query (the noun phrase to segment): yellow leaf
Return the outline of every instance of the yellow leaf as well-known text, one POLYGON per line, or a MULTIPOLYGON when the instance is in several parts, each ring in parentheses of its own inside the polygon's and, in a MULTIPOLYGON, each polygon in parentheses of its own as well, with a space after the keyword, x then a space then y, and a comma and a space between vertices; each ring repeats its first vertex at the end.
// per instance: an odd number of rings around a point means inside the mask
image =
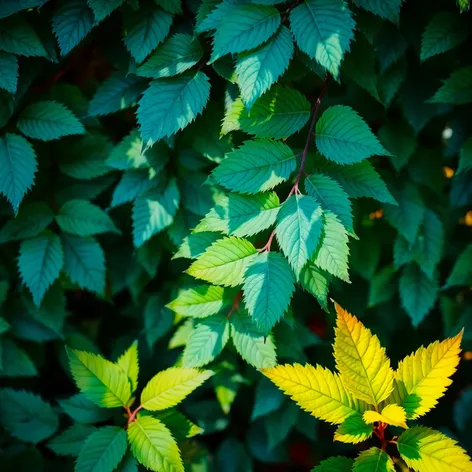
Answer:
POLYGON ((376 422, 380 422, 388 424, 394 426, 398 426, 403 428, 408 429, 406 422, 406 413, 404 409, 400 406, 396 404, 389 404, 382 409, 381 413, 374 411, 368 411, 364 412, 363 417, 364 421, 369 424, 376 422))
POLYGON ((391 400, 400 405, 405 409, 408 419, 415 419, 431 410, 437 403, 439 398, 443 396, 447 388, 452 382, 450 378, 455 371, 460 359, 460 345, 462 338, 463 330, 457 335, 441 342, 437 341, 431 344, 427 348, 421 347, 414 353, 406 357, 401 361, 395 374, 395 388, 391 400))
POLYGON ((341 424, 350 416, 357 413, 363 413, 368 406, 352 397, 344 387, 339 376, 320 366, 293 364, 295 365, 281 365, 271 368, 261 369, 262 373, 275 383, 284 393, 288 395, 303 409, 318 418, 333 424, 341 424))
POLYGON ((342 382, 351 393, 357 398, 375 406, 376 410, 382 401, 389 397, 393 389, 393 383, 394 373, 390 366, 390 361, 386 355, 385 350, 380 344, 379 339, 355 317, 335 303, 336 311, 338 315, 335 333, 334 354, 342 382))

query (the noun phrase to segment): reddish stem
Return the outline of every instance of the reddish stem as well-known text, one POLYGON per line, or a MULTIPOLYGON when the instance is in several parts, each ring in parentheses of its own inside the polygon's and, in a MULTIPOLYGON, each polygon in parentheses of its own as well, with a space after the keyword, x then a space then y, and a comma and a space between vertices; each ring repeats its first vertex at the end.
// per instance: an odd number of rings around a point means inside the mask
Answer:
POLYGON ((234 311, 239 311, 239 304, 241 299, 242 299, 243 292, 241 289, 236 296, 235 296, 233 304, 227 316, 228 320, 230 318, 234 311))
POLYGON ((128 419, 128 425, 134 421, 135 421, 137 413, 143 408, 142 405, 140 405, 132 412, 128 419))

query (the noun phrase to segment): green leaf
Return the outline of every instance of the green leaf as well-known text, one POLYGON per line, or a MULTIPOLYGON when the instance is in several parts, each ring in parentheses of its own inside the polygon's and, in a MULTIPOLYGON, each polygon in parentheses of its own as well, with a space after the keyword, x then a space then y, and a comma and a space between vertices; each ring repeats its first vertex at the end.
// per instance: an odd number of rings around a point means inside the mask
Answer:
POLYGON ((310 116, 310 104, 305 97, 297 90, 279 85, 273 85, 266 93, 256 100, 250 111, 245 108, 241 98, 235 100, 226 112, 222 127, 222 135, 234 130, 240 130, 261 138, 283 139, 301 130, 307 122, 310 116))
POLYGON ((460 8, 460 12, 463 13, 464 11, 468 11, 470 7, 470 0, 457 0, 457 3, 460 8))
POLYGON ((133 454, 140 463, 151 470, 167 472, 184 472, 184 468, 180 455, 179 449, 171 433, 163 423, 157 419, 150 416, 140 416, 137 420, 131 423, 128 428, 128 438, 133 454))
POLYGON ((176 406, 215 373, 209 370, 200 371, 199 369, 173 367, 160 372, 151 379, 145 387, 141 395, 141 404, 144 409, 152 411, 163 410, 176 406))
POLYGON ((4 51, 0 51, 0 88, 4 89, 11 94, 15 94, 17 88, 18 76, 18 62, 17 57, 13 54, 4 51))
POLYGON ((39 375, 36 367, 29 355, 23 349, 19 347, 10 339, 2 339, 0 349, 1 358, 0 361, 0 377, 33 377, 39 375))
POLYGON ((64 258, 63 249, 59 237, 51 232, 47 231, 42 234, 31 239, 25 240, 21 243, 18 264, 21 278, 32 294, 35 305, 39 306, 46 292, 50 286, 58 277, 64 263, 64 258))
POLYGON ((323 216, 324 220, 321 242, 320 247, 314 259, 315 265, 321 269, 347 282, 350 282, 348 271, 348 258, 349 254, 348 241, 348 237, 344 227, 334 213, 325 212, 323 216))
POLYGON ((299 280, 302 287, 315 297, 323 309, 327 311, 327 300, 329 284, 330 279, 328 275, 318 268, 312 261, 308 261, 301 272, 299 280))
POLYGON ((396 24, 397 24, 399 20, 400 12, 401 7, 404 0, 353 0, 354 4, 382 18, 384 18, 396 24))
POLYGON ((49 0, 3 0, 0 6, 0 18, 7 17, 22 10, 36 7, 40 7, 49 0))
POLYGON ((290 13, 291 30, 300 49, 318 62, 323 67, 335 77, 339 75, 340 66, 345 52, 349 51, 350 43, 354 36, 355 23, 347 6, 343 0, 307 0, 302 4, 296 6, 290 13))
POLYGON ((380 141, 385 148, 391 151, 390 160, 393 166, 398 173, 408 162, 414 153, 417 146, 416 136, 414 130, 406 123, 402 120, 398 121, 387 123, 380 128, 378 132, 378 136, 380 141))
POLYGON ((463 172, 472 168, 472 138, 468 138, 462 146, 460 151, 459 164, 457 172, 459 173, 463 172))
POLYGON ((151 54, 147 61, 137 68, 136 74, 143 77, 147 77, 156 79, 159 78, 170 77, 181 74, 195 65, 203 57, 203 51, 200 44, 197 40, 186 34, 177 33, 169 38, 151 54))
POLYGON ((57 415, 49 403, 45 402, 41 397, 31 392, 23 390, 16 390, 9 388, 4 388, 0 390, 0 416, 3 426, 12 436, 25 442, 29 442, 36 444, 53 435, 56 431, 59 425, 59 420, 57 415))
POLYGON ((139 365, 138 354, 138 344, 135 340, 131 345, 118 359, 116 363, 122 370, 126 375, 131 385, 131 393, 134 393, 137 388, 138 384, 139 365))
POLYGON ((351 472, 354 463, 352 459, 340 456, 332 457, 323 461, 317 466, 311 472, 351 472))
POLYGON ((18 215, 13 219, 7 221, 0 231, 0 243, 29 238, 36 236, 46 229, 52 222, 54 218, 54 214, 47 204, 40 202, 34 202, 32 203, 22 205, 18 215))
POLYGON ((366 440, 372 436, 373 432, 373 424, 366 424, 360 414, 354 414, 346 419, 342 424, 338 426, 334 435, 334 440, 346 443, 357 444, 366 440))
POLYGON ((144 330, 147 343, 150 349, 153 349, 154 344, 171 330, 174 320, 174 316, 170 309, 164 307, 164 305, 159 296, 151 296, 146 303, 143 316, 144 316, 144 330))
POLYGON ((154 0, 154 2, 162 7, 162 8, 170 13, 175 14, 182 14, 182 11, 181 0, 154 0))
POLYGON ((255 49, 239 55, 236 64, 236 72, 242 100, 248 109, 252 107, 256 100, 268 90, 279 78, 287 69, 294 52, 294 47, 292 37, 289 30, 285 26, 281 26, 277 33, 268 41, 255 49))
POLYGON ((295 425, 300 411, 297 405, 293 402, 286 401, 278 411, 270 413, 269 415, 265 416, 263 420, 265 429, 267 436, 268 447, 272 449, 278 445, 289 436, 290 432, 295 425))
POLYGON ((0 49, 6 52, 23 56, 38 56, 47 57, 48 55, 38 35, 31 25, 20 14, 11 18, 5 19, 0 21, 0 49))
POLYGON ((114 224, 110 216, 97 206, 85 200, 71 200, 64 204, 61 208, 55 219, 63 231, 80 236, 87 236, 109 232, 121 233, 114 224))
POLYGON ((199 258, 213 243, 220 239, 221 235, 209 232, 200 232, 198 233, 193 233, 186 237, 184 239, 179 249, 174 255, 172 259, 182 258, 195 259, 199 258))
POLYGON ((168 409, 168 410, 156 412, 152 415, 162 422, 172 433, 177 442, 185 441, 185 439, 193 437, 203 432, 203 429, 193 423, 181 413, 175 409, 168 409))
POLYGON ((94 238, 90 237, 83 238, 83 237, 74 236, 63 233, 61 237, 64 253, 64 271, 73 283, 75 283, 81 288, 86 289, 99 294, 103 294, 105 287, 105 259, 103 251, 100 245, 94 238))
POLYGON ((126 453, 127 445, 127 436, 125 430, 117 426, 104 426, 89 436, 79 454, 75 469, 76 472, 113 472, 126 453))
POLYGON ((157 79, 152 82, 140 101, 137 115, 143 142, 151 144, 167 136, 171 136, 191 123, 203 110, 208 100, 210 91, 210 84, 207 75, 199 71, 195 73, 187 72, 176 77, 157 79))
POLYGON ((188 339, 187 344, 184 350, 182 361, 184 367, 200 367, 205 365, 212 361, 222 351, 228 340, 230 334, 229 323, 226 315, 214 315, 200 321, 192 331, 188 339))
POLYGON ((305 186, 307 193, 313 197, 320 205, 323 210, 330 211, 337 215, 342 224, 350 233, 354 233, 353 226, 353 221, 351 203, 348 196, 338 182, 323 174, 316 173, 310 176, 305 180, 305 186))
POLYGON ((446 282, 446 287, 461 286, 466 286, 472 284, 472 244, 469 244, 459 255, 455 262, 454 266, 446 282))
POLYGON ((303 267, 313 254, 317 247, 320 239, 322 228, 322 209, 313 197, 295 194, 288 199, 282 206, 277 216, 276 235, 278 243, 284 254, 288 259, 297 277, 299 276, 303 267))
POLYGON ((7 199, 11 204, 16 215, 23 197, 33 184, 35 174, 37 170, 36 154, 30 143, 24 138, 16 134, 11 133, 7 133, 0 138, 0 167, 2 171, 0 174, 0 191, 7 199))
POLYGON ((98 407, 95 403, 90 401, 84 394, 80 393, 63 400, 57 401, 65 413, 78 423, 88 424, 102 422, 109 419, 113 413, 109 410, 98 407))
POLYGON ((127 404, 131 397, 131 385, 126 375, 120 367, 98 355, 73 349, 67 348, 67 352, 69 359, 69 363, 72 374, 78 387, 87 398, 99 406, 107 408, 113 408, 123 406, 127 404))
POLYGON ((87 0, 89 6, 92 10, 96 20, 100 22, 110 15, 111 13, 123 4, 125 0, 87 0))
POLYGON ((375 155, 391 155, 384 149, 363 119, 350 107, 341 105, 336 105, 327 109, 319 119, 316 125, 316 145, 320 153, 329 159, 340 164, 354 164, 375 155))
POLYGON ((238 53, 255 48, 268 40, 277 30, 280 24, 281 20, 280 14, 276 8, 272 6, 248 4, 235 4, 231 11, 231 15, 223 16, 221 22, 217 27, 214 37, 213 52, 211 62, 228 53, 238 53))
POLYGON ((290 148, 283 143, 265 139, 246 141, 239 149, 227 154, 226 158, 215 169, 212 174, 218 183, 233 191, 252 194, 266 191, 287 180, 296 168, 296 157, 290 148))
POLYGON ((149 2, 149 3, 142 5, 138 11, 128 11, 124 17, 125 34, 124 38, 124 42, 128 50, 138 63, 142 62, 168 35, 172 21, 172 15, 149 2))
POLYGON ((166 187, 163 191, 159 189, 149 191, 145 194, 137 198, 134 204, 132 217, 133 219, 133 240, 135 247, 139 247, 153 236, 159 233, 172 224, 180 202, 180 194, 175 179, 171 179, 166 187))
POLYGON ((52 20, 52 25, 53 31, 57 38, 62 55, 66 55, 76 46, 81 42, 94 26, 94 18, 92 10, 87 6, 87 0, 68 0, 62 2, 59 7, 54 13, 52 20))
POLYGON ((436 92, 429 102, 434 103, 445 103, 459 105, 470 103, 472 102, 472 66, 467 66, 456 70, 451 74, 449 78, 445 80, 443 84, 436 92))
POLYGON ((253 196, 245 196, 234 193, 232 193, 219 199, 217 204, 201 221, 193 231, 219 231, 229 235, 239 236, 241 237, 254 235, 274 225, 280 206, 279 198, 275 192, 258 194, 253 196))
POLYGON ((427 276, 431 279, 433 279, 435 270, 441 259, 444 242, 444 228, 442 222, 435 213, 430 210, 426 210, 424 217, 421 234, 418 238, 422 243, 422 250, 418 256, 417 261, 420 267, 427 276))
POLYGON ((391 300, 395 293, 397 288, 393 281, 395 275, 395 271, 393 267, 389 265, 384 267, 377 273, 370 278, 370 283, 368 301, 368 307, 371 308, 391 300))
POLYGON ((121 72, 114 72, 100 84, 89 104, 88 111, 88 116, 99 116, 111 114, 128 108, 135 105, 145 89, 146 83, 142 78, 131 75, 125 75, 121 72))
POLYGON ((249 313, 263 333, 266 335, 281 318, 288 307, 293 293, 295 280, 289 265, 285 259, 281 254, 273 252, 264 252, 256 255, 247 266, 244 276, 244 282, 243 286, 244 294, 244 301, 249 313))
POLYGON ((63 456, 69 455, 75 457, 79 455, 84 443, 85 443, 87 438, 97 430, 93 425, 74 424, 61 433, 50 440, 47 445, 55 454, 63 456))
POLYGON ((149 190, 150 190, 157 186, 159 179, 156 175, 153 169, 138 169, 134 170, 125 171, 120 181, 113 192, 111 207, 115 207, 134 200, 149 190))
POLYGON ((206 285, 201 285, 179 291, 178 297, 166 306, 178 314, 197 318, 204 318, 218 313, 228 302, 225 298, 225 290, 221 287, 206 285))
POLYGON ((251 365, 257 368, 265 368, 274 367, 277 363, 276 347, 271 335, 267 336, 265 332, 258 327, 250 317, 235 312, 230 316, 231 330, 231 336, 236 349, 243 359, 251 365))
POLYGON ((437 12, 431 19, 427 25, 423 33, 421 43, 421 50, 420 57, 422 62, 429 58, 438 54, 441 54, 454 48, 463 43, 467 37, 468 32, 466 24, 462 20, 460 16, 454 13, 446 12, 437 12))
POLYGON ((373 447, 360 453, 354 462, 353 472, 395 472, 395 464, 389 455, 383 450, 376 447, 373 447))
POLYGON ((204 280, 214 284, 233 287, 242 284, 245 271, 249 263, 253 260, 254 256, 257 252, 253 245, 247 240, 235 237, 226 237, 215 242, 191 265, 187 271, 188 274, 196 278, 204 280))

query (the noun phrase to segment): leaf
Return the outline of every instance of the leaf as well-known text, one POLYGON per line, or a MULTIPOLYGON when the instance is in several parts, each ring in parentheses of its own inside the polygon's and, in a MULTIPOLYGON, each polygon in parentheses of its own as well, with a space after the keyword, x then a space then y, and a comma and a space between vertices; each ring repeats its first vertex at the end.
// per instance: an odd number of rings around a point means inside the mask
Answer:
POLYGON ((371 308, 391 300, 395 293, 397 288, 394 282, 395 270, 391 265, 384 267, 370 278, 370 282, 368 303, 368 307, 371 308))
POLYGON ((348 196, 338 182, 325 175, 316 173, 306 178, 305 183, 305 188, 308 194, 314 198, 320 205, 323 210, 327 210, 337 215, 342 224, 349 232, 354 233, 353 226, 353 221, 351 204, 348 196))
POLYGON ((417 141, 415 133, 411 126, 402 120, 384 124, 378 131, 378 136, 381 143, 387 149, 391 151, 390 160, 394 168, 398 172, 405 167, 414 153, 417 146, 417 141))
POLYGON ((17 88, 18 78, 18 70, 19 70, 17 57, 13 54, 4 51, 0 51, 0 88, 2 88, 11 94, 15 94, 17 88))
POLYGON ((51 232, 45 232, 34 238, 22 241, 18 261, 18 266, 23 283, 27 286, 33 296, 33 300, 36 306, 40 306, 42 300, 46 292, 50 286, 58 277, 63 265, 64 261, 63 249, 59 237, 51 232))
POLYGON ((309 260, 302 270, 299 279, 299 281, 303 288, 313 295, 317 300, 323 309, 327 312, 327 298, 328 294, 329 276, 323 271, 317 268, 315 264, 309 260))
POLYGON ((202 433, 203 429, 193 423, 181 413, 175 409, 168 409, 168 410, 157 412, 153 416, 160 420, 172 433, 177 442, 185 441, 185 439, 193 437, 202 433))
POLYGON ((171 433, 161 421, 150 416, 140 416, 137 420, 132 422, 128 428, 128 439, 134 456, 144 466, 152 470, 167 472, 184 472, 184 467, 180 455, 179 449, 171 433))
POLYGON ((4 388, 0 390, 0 417, 2 422, 2 426, 14 437, 22 441, 36 444, 53 435, 59 427, 59 420, 57 415, 49 403, 45 402, 40 396, 28 391, 22 390, 16 390, 9 388, 4 388))
POLYGON ((122 370, 126 374, 131 385, 131 393, 134 393, 137 388, 138 384, 139 367, 138 352, 138 344, 135 340, 131 345, 118 359, 116 363, 122 370))
POLYGON ((254 258, 254 256, 257 252, 253 245, 247 240, 230 236, 219 240, 212 244, 189 268, 186 272, 193 277, 204 280, 213 284, 234 287, 242 284, 244 280, 244 274, 248 265, 254 258))
POLYGON ((172 259, 182 258, 195 259, 199 258, 209 247, 213 243, 220 239, 221 235, 213 233, 207 232, 201 232, 197 233, 193 233, 186 237, 183 241, 179 249, 174 255, 172 259))
POLYGON ((322 227, 322 209, 313 197, 295 194, 288 199, 282 206, 277 216, 276 234, 277 240, 284 254, 288 259, 297 277, 299 276, 303 267, 313 254, 317 247, 320 239, 322 227))
POLYGON ((335 105, 327 109, 321 116, 317 122, 315 130, 316 135, 315 140, 319 152, 329 159, 339 164, 352 164, 357 163, 374 155, 390 155, 390 153, 384 149, 363 119, 350 107, 341 105, 335 105))
POLYGON ((63 231, 80 236, 88 236, 108 232, 121 233, 114 224, 110 216, 99 207, 86 200, 70 200, 62 206, 56 218, 57 222, 63 231))
POLYGON ((142 62, 168 35, 172 21, 172 15, 150 3, 144 5, 137 11, 129 11, 124 17, 125 34, 124 39, 125 46, 138 63, 142 62))
POLYGON ((341 0, 307 0, 302 4, 296 6, 290 13, 291 30, 300 49, 318 62, 323 67, 335 77, 337 77, 344 54, 349 51, 350 43, 354 36, 355 23, 345 2, 341 0))
POLYGON ((141 404, 144 409, 154 411, 163 410, 174 407, 178 404, 215 373, 211 371, 188 368, 179 368, 173 367, 160 372, 151 379, 145 387, 141 395, 141 404))
POLYGON ((156 4, 160 5, 162 8, 170 13, 175 14, 182 14, 182 11, 181 0, 154 0, 156 4))
POLYGON ((294 52, 294 47, 292 38, 290 32, 285 26, 281 26, 278 31, 270 40, 253 50, 240 54, 236 62, 236 72, 242 100, 249 110, 257 99, 265 93, 279 78, 287 69, 294 52))
POLYGON ((401 6, 404 0, 354 0, 353 3, 358 6, 377 15, 382 18, 384 18, 396 24, 397 24, 399 19, 401 6))
POLYGON ((400 361, 395 376, 395 389, 392 396, 393 400, 405 409, 408 419, 416 419, 434 408, 438 401, 444 394, 447 388, 452 382, 450 378, 456 370, 459 360, 460 348, 463 332, 442 342, 436 341, 427 347, 421 347, 415 352, 400 361))
POLYGON ((311 472, 351 472, 353 465, 353 461, 352 459, 340 456, 332 457, 327 459, 323 461, 317 466, 311 472))
POLYGON ((58 9, 54 12, 52 20, 52 29, 57 38, 60 50, 63 56, 67 54, 82 41, 85 36, 90 32, 94 25, 94 18, 92 10, 87 6, 87 0, 68 0, 61 3, 58 9))
POLYGON ((38 35, 33 27, 20 15, 0 21, 0 49, 6 52, 23 56, 38 56, 47 57, 48 55, 38 35))
POLYGON ((445 80, 443 84, 436 92, 429 102, 434 103, 445 103, 459 105, 470 103, 472 102, 472 93, 471 89, 472 81, 472 66, 467 66, 456 70, 451 74, 449 78, 445 80))
POLYGON ((408 429, 406 422, 406 413, 404 409, 400 406, 396 404, 389 404, 384 407, 380 413, 376 411, 368 411, 364 412, 363 416, 364 422, 371 424, 375 422, 380 422, 395 426, 398 426, 403 428, 408 429))
POLYGON ((470 285, 472 282, 472 244, 470 244, 461 252, 456 260, 453 268, 446 282, 446 287, 461 286, 470 285))
POLYGON ((467 29, 460 16, 456 14, 448 12, 437 12, 431 19, 427 25, 422 35, 420 57, 422 62, 431 57, 448 51, 463 43, 467 37, 467 29))
POLYGON ((50 440, 47 445, 55 454, 63 456, 69 456, 77 457, 79 454, 87 438, 96 431, 95 427, 90 425, 74 424, 50 440))
POLYGON ((426 210, 423 221, 422 234, 418 239, 422 241, 422 250, 417 261, 425 274, 432 280, 434 280, 434 272, 441 259, 444 242, 444 227, 442 222, 436 214, 430 210, 426 210))
POLYGON ((122 178, 115 188, 113 193, 111 205, 112 208, 134 200, 146 192, 156 187, 159 183, 159 179, 155 174, 154 169, 137 169, 135 170, 131 170, 124 172, 122 178))
MULTIPOLYGON (((276 347, 271 335, 267 336, 248 316, 241 315, 235 311, 230 317, 231 331, 231 336, 236 349, 243 359, 251 365, 257 368, 264 368, 275 367, 277 360, 276 347)), ((253 420, 255 414, 253 411, 253 420)))
POLYGON ((295 281, 293 274, 287 262, 281 254, 267 251, 256 255, 249 263, 244 274, 244 282, 243 286, 244 296, 244 302, 251 317, 264 334, 268 334, 273 327, 281 318, 287 309, 295 287, 294 285, 295 281))
POLYGON ((406 462, 407 466, 418 472, 428 472, 435 469, 440 470, 448 470, 452 472, 469 471, 472 467, 472 463, 470 458, 465 451, 459 446, 455 440, 451 439, 443 434, 432 429, 418 426, 403 432, 398 439, 398 449, 403 460, 406 462))
POLYGON ((225 299, 225 290, 220 287, 208 285, 201 285, 179 291, 178 297, 166 306, 180 315, 198 318, 204 318, 218 313, 224 307, 227 302, 225 299))
POLYGON ((296 157, 290 148, 283 143, 265 139, 246 141, 239 149, 227 154, 226 158, 215 169, 212 174, 218 183, 233 191, 252 194, 266 191, 287 180, 296 168, 296 157))
POLYGON ((126 453, 127 445, 127 438, 125 430, 117 426, 104 426, 89 436, 79 454, 75 468, 76 472, 112 472, 117 466, 126 453))
POLYGON ((180 202, 180 193, 175 179, 171 179, 164 190, 159 189, 151 190, 136 199, 133 208, 133 240, 135 247, 139 247, 153 236, 159 233, 172 224, 180 202))
POLYGON ((110 15, 110 14, 124 3, 124 0, 87 0, 89 6, 92 10, 96 20, 100 22, 110 15))
POLYGON ((7 17, 22 10, 41 6, 49 0, 4 0, 0 6, 0 18, 7 17))
POLYGON ((184 367, 200 367, 209 363, 222 351, 228 340, 230 335, 229 324, 226 315, 215 315, 206 318, 198 323, 191 333, 184 350, 182 362, 184 367))
POLYGON ((395 472, 395 465, 391 457, 383 450, 376 447, 373 447, 369 449, 361 452, 354 462, 353 472, 395 472))
POLYGON ((472 168, 472 138, 468 138, 462 146, 460 151, 459 164, 457 172, 460 173, 472 168))
POLYGON ((149 347, 152 350, 156 342, 171 330, 174 320, 174 314, 167 308, 165 308, 159 296, 151 296, 147 301, 144 310, 144 331, 146 340, 149 347))
POLYGON ((90 237, 84 238, 63 233, 61 236, 62 245, 64 250, 64 271, 73 283, 75 283, 81 288, 86 289, 99 294, 103 294, 105 287, 105 259, 103 251, 100 245, 95 239, 90 237))
POLYGON ((377 408, 382 401, 389 397, 393 389, 394 373, 390 366, 390 361, 387 356, 377 337, 354 316, 350 314, 335 303, 337 315, 337 326, 335 333, 334 354, 341 379, 346 388, 356 397, 377 408))
POLYGON ((373 426, 365 422, 362 415, 356 414, 347 418, 336 430, 333 440, 345 443, 357 444, 366 440, 372 436, 373 430, 373 426))
POLYGON ((38 371, 30 356, 23 349, 19 347, 10 339, 2 339, 0 349, 0 367, 3 367, 0 371, 0 378, 7 377, 33 377, 38 375, 38 371))
POLYGON ((139 66, 136 71, 137 75, 156 79, 159 78, 176 76, 184 72, 197 64, 202 57, 203 53, 200 43, 189 35, 178 33, 169 38, 152 53, 145 63, 139 66))
POLYGON ((186 72, 176 77, 157 79, 152 81, 139 103, 137 114, 142 140, 151 144, 167 136, 171 136, 191 123, 204 109, 208 100, 210 91, 210 84, 207 75, 199 71, 195 73, 186 72))
POLYGON ((410 263, 403 271, 399 282, 399 286, 401 302, 403 307, 408 314, 415 329, 423 320, 433 307, 436 301, 438 291, 439 287, 436 279, 430 280, 419 267, 410 263))
POLYGON ((110 418, 112 412, 109 410, 100 408, 96 404, 92 402, 83 394, 80 393, 63 400, 59 400, 58 402, 64 412, 78 423, 85 423, 83 424, 102 422, 110 418))
POLYGON ((34 150, 30 143, 23 137, 12 133, 7 133, 0 138, 0 167, 2 171, 0 174, 0 191, 7 199, 11 204, 16 215, 17 215, 19 206, 27 191, 32 187, 37 169, 36 155, 34 150))

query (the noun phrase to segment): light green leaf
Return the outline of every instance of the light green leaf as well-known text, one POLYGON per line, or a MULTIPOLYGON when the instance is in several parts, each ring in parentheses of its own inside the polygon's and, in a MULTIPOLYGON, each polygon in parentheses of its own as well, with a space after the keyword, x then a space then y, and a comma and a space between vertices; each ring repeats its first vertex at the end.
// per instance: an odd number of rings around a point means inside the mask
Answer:
POLYGON ((360 453, 358 457, 354 460, 353 472, 395 472, 395 464, 389 455, 383 450, 376 447, 373 447, 360 453))
POLYGON ((355 5, 360 7, 392 22, 397 24, 399 19, 401 6, 404 0, 352 0, 355 5))
POLYGON ((38 35, 31 25, 21 15, 17 15, 11 18, 0 20, 0 49, 6 52, 23 56, 38 56, 47 57, 48 55, 38 35))
POLYGON ((226 286, 235 286, 243 284, 245 270, 254 257, 257 252, 253 245, 247 240, 235 237, 226 237, 215 242, 191 265, 186 272, 196 278, 202 279, 214 284, 226 286))
POLYGON ((460 151, 459 164, 457 172, 459 173, 463 172, 472 168, 472 138, 468 138, 462 146, 460 151))
POLYGON ((18 78, 18 69, 19 71, 18 61, 17 57, 13 54, 0 50, 0 88, 2 88, 11 94, 15 94, 17 88, 18 78))
POLYGON ((336 457, 332 457, 327 459, 323 461, 317 466, 311 472, 351 472, 353 465, 353 460, 342 456, 338 456, 336 457))
POLYGON ((321 154, 333 161, 340 164, 354 164, 375 155, 391 155, 384 149, 363 119, 350 107, 341 105, 336 105, 327 109, 319 119, 316 125, 316 145, 321 154))
POLYGON ((446 287, 461 286, 466 286, 472 284, 472 244, 469 244, 459 255, 449 276, 446 283, 446 287))
POLYGON ((472 102, 472 66, 467 66, 456 70, 451 74, 449 78, 445 80, 442 86, 438 89, 433 97, 428 101, 432 103, 445 103, 459 105, 470 103, 472 102))
POLYGON ((345 52, 349 51, 350 43, 354 36, 355 23, 347 6, 343 0, 307 0, 290 11, 291 30, 300 49, 314 59, 335 77, 339 74, 340 66, 345 52))
POLYGON ((202 255, 213 243, 220 239, 221 236, 219 234, 208 232, 201 232, 197 233, 193 233, 186 237, 184 239, 178 250, 171 259, 181 258, 196 259, 202 255))
POLYGON ((123 4, 125 0, 87 0, 89 6, 92 10, 97 22, 100 22, 110 15, 111 13, 123 4))
POLYGON ((63 400, 57 401, 65 413, 78 423, 83 423, 85 424, 102 422, 109 419, 113 413, 110 410, 98 407, 95 403, 90 401, 84 394, 80 393, 63 400))
POLYGON ((67 348, 67 352, 69 359, 70 368, 73 376, 78 387, 87 398, 99 406, 107 408, 113 408, 123 406, 127 404, 131 397, 131 385, 126 375, 120 367, 98 355, 73 349, 67 348))
POLYGON ((184 350, 182 362, 184 367, 200 367, 209 363, 222 351, 228 340, 230 332, 228 320, 225 313, 224 315, 214 315, 199 322, 192 331, 188 339, 186 346, 184 350))
POLYGON ((131 385, 131 394, 137 389, 138 383, 139 366, 138 353, 138 344, 135 340, 131 345, 118 359, 116 363, 122 370, 126 375, 131 385))
POLYGON ((160 372, 151 379, 145 387, 141 395, 141 404, 144 409, 152 411, 163 410, 176 406, 215 373, 211 371, 188 368, 173 367, 160 372))
POLYGON ((281 254, 273 252, 263 252, 255 256, 248 265, 245 272, 243 288, 244 292, 244 301, 249 313, 253 317, 254 321, 264 334, 268 334, 273 327, 281 318, 287 309, 294 290, 295 279, 289 265, 285 259, 281 254))
POLYGON ((316 298, 323 309, 327 311, 327 299, 330 279, 328 274, 325 273, 315 265, 313 261, 308 261, 301 272, 299 280, 302 287, 310 293, 316 298))
POLYGON ((50 440, 47 445, 55 454, 63 456, 69 455, 75 457, 79 455, 84 443, 85 443, 87 438, 97 430, 94 426, 81 424, 80 423, 72 425, 61 433, 50 440))
POLYGON ((288 259, 297 277, 299 276, 303 267, 313 254, 317 247, 320 239, 322 228, 322 211, 320 206, 313 197, 295 194, 288 199, 282 206, 277 217, 276 234, 277 240, 284 254, 288 259))
POLYGON ((221 287, 206 285, 201 285, 179 291, 177 298, 167 305, 168 308, 179 314, 196 318, 204 318, 218 313, 228 302, 225 298, 225 290, 221 287))
POLYGON ((373 435, 373 424, 366 424, 360 414, 354 414, 346 419, 342 424, 338 426, 334 435, 334 440, 337 441, 346 443, 357 444, 366 440, 373 435))

